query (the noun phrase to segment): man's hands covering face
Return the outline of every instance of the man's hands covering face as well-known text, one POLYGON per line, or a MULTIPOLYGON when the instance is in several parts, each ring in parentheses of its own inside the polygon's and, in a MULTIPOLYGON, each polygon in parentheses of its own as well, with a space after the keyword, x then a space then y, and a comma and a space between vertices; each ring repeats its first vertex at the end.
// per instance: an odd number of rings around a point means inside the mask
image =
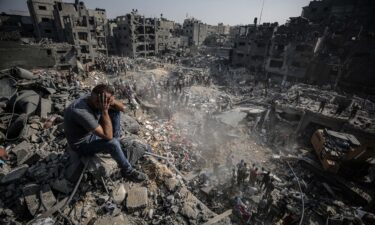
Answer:
POLYGON ((113 103, 114 101, 114 96, 107 96, 107 95, 103 93, 103 94, 98 95, 99 109, 103 111, 108 111, 108 110, 113 103))

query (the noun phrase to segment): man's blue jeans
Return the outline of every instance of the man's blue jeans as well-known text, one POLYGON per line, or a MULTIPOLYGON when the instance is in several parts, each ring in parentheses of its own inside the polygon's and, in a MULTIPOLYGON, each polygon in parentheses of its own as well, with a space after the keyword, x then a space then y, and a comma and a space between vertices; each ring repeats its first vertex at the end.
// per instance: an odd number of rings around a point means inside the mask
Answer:
POLYGON ((93 155, 97 153, 109 153, 118 164, 121 169, 123 173, 127 173, 131 171, 132 167, 125 155, 125 154, 121 147, 119 140, 121 133, 121 115, 119 111, 110 110, 109 113, 112 122, 113 132, 113 139, 109 141, 107 140, 101 139, 94 134, 92 135, 89 142, 80 144, 80 145, 77 151, 80 155, 89 156, 93 155))

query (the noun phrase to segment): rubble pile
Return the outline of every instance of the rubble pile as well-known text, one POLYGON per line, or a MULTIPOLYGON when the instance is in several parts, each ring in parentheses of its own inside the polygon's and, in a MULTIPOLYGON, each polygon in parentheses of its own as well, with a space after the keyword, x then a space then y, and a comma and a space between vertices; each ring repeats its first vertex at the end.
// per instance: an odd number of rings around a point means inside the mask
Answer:
MULTIPOLYGON (((152 175, 156 170, 151 167, 162 167, 157 177, 146 184, 137 184, 119 178, 117 166, 114 160, 104 155, 100 155, 96 158, 90 159, 87 168, 88 173, 79 178, 82 165, 76 155, 69 151, 62 127, 62 117, 64 109, 72 100, 88 93, 90 85, 93 81, 101 79, 101 73, 95 71, 91 73, 91 79, 81 83, 74 82, 69 87, 69 81, 59 72, 52 70, 35 70, 32 76, 33 82, 22 79, 15 79, 18 93, 24 91, 32 91, 32 96, 39 96, 25 102, 32 103, 34 107, 26 107, 26 115, 23 119, 25 127, 18 128, 26 131, 10 139, 4 134, 5 152, 9 157, 2 158, 1 179, 0 188, 4 194, 1 198, 1 224, 22 223, 27 221, 31 224, 65 223, 78 224, 90 222, 97 224, 118 222, 136 224, 187 224, 200 224, 209 220, 216 215, 190 193, 180 175, 176 176, 167 168, 151 158, 142 163, 142 169, 152 175), (80 182, 86 185, 75 186, 80 182), (163 182, 162 186, 155 184, 163 182), (56 216, 51 217, 57 212, 56 216), (30 108, 34 110, 29 112, 30 108)), ((146 136, 155 148, 155 153, 159 153, 155 140, 166 138, 161 136, 168 134, 169 142, 163 145, 163 149, 173 149, 174 154, 181 154, 183 148, 190 147, 188 141, 177 134, 179 132, 166 123, 154 129, 151 123, 156 127, 157 123, 143 122, 145 128, 141 128, 139 123, 131 116, 125 114, 123 121, 126 125, 124 130, 129 136, 122 140, 125 149, 140 148, 149 149, 148 145, 134 135, 146 136), (150 131, 144 133, 142 129, 150 131)), ((6 107, 11 100, 5 98, 1 116, 2 124, 12 124, 23 114, 22 107, 13 107, 16 111, 10 116, 6 107)), ((12 126, 3 126, 1 131, 6 135, 12 126)), ((194 156, 186 156, 191 164, 189 168, 193 168, 194 156)), ((3 76, 12 76, 11 71, 5 71, 3 76)), ((132 158, 137 156, 128 155, 129 161, 133 162, 132 158)), ((224 222, 220 224, 229 224, 229 221, 224 222)))
MULTIPOLYGON (((194 67, 172 64, 164 65, 161 59, 124 59, 131 70, 116 75, 99 70, 92 70, 84 79, 77 79, 78 75, 71 71, 41 70, 28 71, 18 68, 2 71, 2 83, 7 84, 2 92, 1 127, 4 148, 0 149, 1 164, 0 190, 5 194, 0 197, 0 218, 4 224, 18 223, 41 224, 55 223, 60 224, 110 224, 114 223, 135 224, 284 224, 303 223, 318 224, 361 221, 365 224, 371 224, 375 220, 369 208, 364 207, 372 200, 368 190, 362 189, 348 181, 327 175, 314 160, 307 146, 295 140, 296 129, 302 126, 303 115, 309 111, 319 114, 322 99, 330 99, 321 113, 332 117, 339 104, 347 106, 340 116, 340 120, 352 114, 348 107, 348 101, 337 93, 311 86, 295 85, 288 89, 273 84, 266 81, 255 84, 256 76, 247 77, 247 71, 219 71, 217 57, 205 62, 207 55, 190 61, 194 67), (125 83, 130 91, 124 100, 130 107, 122 118, 124 136, 121 141, 131 164, 148 175, 150 179, 144 183, 133 183, 121 177, 116 163, 109 155, 101 154, 89 159, 79 159, 78 155, 69 150, 62 126, 64 109, 73 100, 88 93, 93 86, 103 82, 117 82, 116 86, 120 91, 125 83), (228 73, 233 72, 235 82, 228 80, 223 82, 216 73, 228 73), (28 99, 22 104, 17 103, 24 97, 28 99)), ((354 102, 367 106, 360 109, 348 123, 371 129, 372 119, 364 120, 360 117, 371 118, 373 106, 371 102, 355 97, 354 102), (355 121, 367 121, 360 124, 355 121)), ((327 142, 326 146, 331 144, 337 146, 336 142, 327 142)))

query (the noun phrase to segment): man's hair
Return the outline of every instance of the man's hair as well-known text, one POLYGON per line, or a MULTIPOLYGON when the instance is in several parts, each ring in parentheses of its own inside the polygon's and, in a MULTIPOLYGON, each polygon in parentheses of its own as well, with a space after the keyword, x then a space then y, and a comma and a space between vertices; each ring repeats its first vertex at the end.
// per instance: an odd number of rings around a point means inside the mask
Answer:
POLYGON ((100 84, 96 86, 92 89, 92 94, 99 95, 105 93, 103 92, 111 93, 109 94, 114 95, 115 91, 114 88, 110 85, 104 84, 100 84))

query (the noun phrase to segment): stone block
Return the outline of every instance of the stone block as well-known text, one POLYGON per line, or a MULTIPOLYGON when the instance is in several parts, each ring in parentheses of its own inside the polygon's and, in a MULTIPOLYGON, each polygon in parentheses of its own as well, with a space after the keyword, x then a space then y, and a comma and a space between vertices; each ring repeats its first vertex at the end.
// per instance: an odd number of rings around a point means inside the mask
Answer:
POLYGON ((26 164, 30 166, 34 164, 41 159, 41 155, 37 152, 32 150, 19 149, 21 150, 17 151, 17 165, 19 165, 26 164))
POLYGON ((41 187, 40 197, 43 202, 44 210, 48 210, 49 209, 57 203, 56 199, 52 191, 51 190, 50 186, 47 184, 41 187), (45 207, 47 208, 44 208, 45 207))
POLYGON ((20 166, 19 166, 15 168, 8 173, 1 179, 1 183, 8 183, 16 181, 22 178, 27 171, 29 167, 29 166, 25 164, 20 166))
POLYGON ((46 185, 40 186, 36 184, 28 184, 23 187, 23 193, 27 207, 29 211, 33 216, 41 212, 45 211, 49 209, 54 205, 56 204, 56 199, 51 190, 50 186, 46 185))
POLYGON ((195 220, 197 218, 198 214, 197 210, 190 205, 185 203, 182 208, 181 210, 181 214, 186 217, 186 218, 195 220))
POLYGON ((174 192, 172 191, 176 191, 175 190, 180 183, 178 179, 174 178, 169 178, 165 180, 165 184, 168 190, 174 192))
POLYGON ((48 113, 50 113, 51 112, 52 104, 50 100, 49 99, 41 98, 40 105, 40 117, 42 118, 46 118, 48 117, 48 113))
POLYGON ((119 215, 115 217, 107 215, 108 216, 104 216, 96 220, 93 225, 105 225, 109 224, 120 225, 129 225, 131 224, 127 218, 127 217, 122 214, 119 215))
POLYGON ((39 211, 40 206, 40 202, 38 197, 40 188, 39 185, 35 184, 28 184, 23 187, 23 193, 27 207, 31 215, 36 215, 39 211))
POLYGON ((140 188, 134 188, 129 190, 128 195, 126 202, 126 206, 128 210, 134 210, 147 207, 148 201, 148 197, 147 188, 143 187, 138 187, 140 188))
POLYGON ((20 150, 30 150, 31 148, 31 144, 26 141, 24 141, 20 143, 10 150, 15 154, 18 154, 16 153, 20 150))
POLYGON ((91 157, 87 157, 82 160, 86 161, 86 159, 89 163, 87 170, 95 176, 101 177, 100 176, 106 177, 110 177, 113 174, 119 169, 116 161, 108 154, 98 154, 96 155, 91 157))
POLYGON ((65 194, 69 194, 72 190, 73 189, 70 182, 65 179, 58 179, 54 181, 51 184, 52 189, 53 189, 57 191, 65 194))

